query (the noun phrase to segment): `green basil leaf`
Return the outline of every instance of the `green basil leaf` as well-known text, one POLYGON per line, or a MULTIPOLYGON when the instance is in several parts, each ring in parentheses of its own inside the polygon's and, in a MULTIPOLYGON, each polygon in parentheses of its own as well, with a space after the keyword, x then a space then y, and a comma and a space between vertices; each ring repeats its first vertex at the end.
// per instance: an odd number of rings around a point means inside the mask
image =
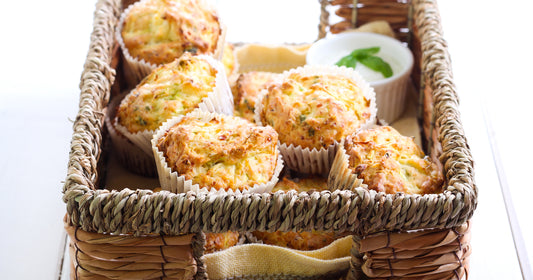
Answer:
POLYGON ((355 57, 350 54, 340 59, 336 64, 338 66, 343 66, 355 68, 357 62, 355 57))
POLYGON ((371 47, 369 48, 357 49, 353 51, 352 51, 350 55, 357 58, 358 60, 361 59, 365 57, 371 56, 378 53, 380 51, 380 47, 371 47))
POLYGON ((360 63, 373 70, 379 72, 386 78, 391 77, 393 74, 392 68, 389 64, 379 57, 375 56, 370 56, 359 59, 358 59, 360 63))
POLYGON ((373 55, 377 54, 380 50, 380 47, 369 47, 371 48, 354 49, 350 54, 346 56, 341 58, 336 64, 338 66, 343 66, 355 68, 358 61, 367 67, 377 72, 379 72, 386 78, 391 77, 393 74, 392 69, 389 64, 379 57, 373 55))

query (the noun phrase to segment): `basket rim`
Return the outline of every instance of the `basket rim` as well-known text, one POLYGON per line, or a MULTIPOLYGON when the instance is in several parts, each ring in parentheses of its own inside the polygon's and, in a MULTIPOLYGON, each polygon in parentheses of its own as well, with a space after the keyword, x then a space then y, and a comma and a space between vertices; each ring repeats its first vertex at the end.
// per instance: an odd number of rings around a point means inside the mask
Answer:
POLYGON ((422 72, 432 77, 432 86, 436 87, 435 74, 441 75, 448 83, 438 85, 440 90, 435 101, 444 104, 443 114, 436 120, 453 131, 441 129, 439 141, 450 155, 443 159, 448 185, 443 193, 422 195, 386 194, 364 189, 316 193, 219 194, 212 196, 192 193, 176 194, 165 192, 154 193, 150 190, 133 190, 125 189, 121 191, 97 190, 94 181, 102 142, 103 118, 116 72, 110 66, 114 44, 114 32, 121 10, 121 0, 99 0, 96 6, 91 42, 80 84, 81 91, 78 116, 74 122, 67 176, 63 188, 63 197, 72 224, 78 225, 88 231, 119 233, 129 232, 138 235, 147 232, 173 234, 207 231, 218 232, 230 229, 251 230, 259 228, 271 230, 286 230, 307 228, 322 229, 349 230, 361 235, 381 230, 389 230, 431 228, 449 228, 464 223, 472 216, 477 204, 477 189, 474 182, 473 163, 460 120, 456 118, 459 114, 457 107, 458 101, 450 71, 450 61, 442 35, 436 0, 420 0, 411 2, 417 19, 415 23, 422 35, 423 65, 432 65, 422 72), (232 210, 233 218, 222 217, 213 210, 215 206, 222 206, 232 210), (329 216, 324 220, 298 211, 313 209, 314 216, 329 216), (456 160, 457 153, 466 153, 466 160, 456 160), (247 208, 253 204, 259 208, 256 212, 247 208), (233 222, 229 225, 222 225, 220 221, 228 222, 228 218, 233 222), (164 218, 152 209, 166 213, 164 218), (465 141, 455 141, 459 137, 465 141), (279 213, 278 218, 272 213, 279 213), (141 211, 144 217, 138 216, 141 211))

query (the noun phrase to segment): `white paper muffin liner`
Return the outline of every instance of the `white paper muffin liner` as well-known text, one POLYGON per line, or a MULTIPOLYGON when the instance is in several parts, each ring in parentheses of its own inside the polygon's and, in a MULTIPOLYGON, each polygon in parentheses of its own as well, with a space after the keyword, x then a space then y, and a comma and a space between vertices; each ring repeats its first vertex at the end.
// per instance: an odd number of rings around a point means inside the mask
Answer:
POLYGON ((108 112, 105 118, 105 123, 110 136, 113 147, 113 153, 120 163, 122 165, 127 169, 137 174, 149 177, 157 177, 157 172, 155 162, 153 156, 146 153, 122 134, 115 128, 113 120, 115 117, 117 107, 124 95, 121 95, 114 98, 110 103, 108 107, 108 112))
MULTIPOLYGON (((228 115, 233 115, 233 96, 226 77, 222 64, 211 57, 206 55, 199 55, 195 57, 204 59, 213 67, 217 70, 217 74, 215 78, 215 86, 212 92, 211 92, 198 104, 198 108, 204 111, 220 113, 228 115)), ((117 118, 115 118, 114 122, 116 129, 151 157, 153 157, 151 145, 151 140, 155 131, 151 130, 147 130, 135 133, 129 132, 127 128, 123 126, 119 123, 117 118)))
MULTIPOLYGON (((312 174, 328 174, 340 142, 336 141, 328 147, 319 149, 285 144, 281 142, 280 149, 287 167, 298 172, 312 174)), ((319 74, 328 75, 343 76, 353 80, 362 91, 365 98, 370 99, 370 118, 357 130, 363 130, 373 127, 376 123, 377 109, 376 104, 375 93, 372 87, 363 79, 361 75, 351 68, 332 66, 323 66, 308 65, 283 72, 277 81, 282 81, 293 73, 299 73, 303 75, 314 75, 319 74)), ((263 109, 262 99, 267 94, 267 90, 263 90, 256 101, 255 108, 255 120, 257 124, 262 125, 261 116, 261 112, 263 109)))
MULTIPOLYGON (((121 51, 129 69, 133 85, 137 84, 153 70, 159 66, 141 59, 131 56, 127 48, 126 47, 121 34, 125 19, 132 8, 138 5, 141 6, 151 0, 141 0, 127 7, 120 16, 115 35, 116 39, 119 44, 121 51)), ((227 29, 217 10, 213 5, 211 5, 205 1, 199 0, 203 2, 200 5, 216 12, 220 26, 221 32, 217 41, 215 52, 211 56, 218 60, 221 60, 225 43, 226 31, 227 29)))
MULTIPOLYGON (((158 149, 157 144, 158 140, 172 127, 181 121, 184 116, 176 116, 163 124, 154 135, 151 141, 152 149, 154 155, 160 182, 161 189, 176 193, 181 193, 191 191, 197 192, 224 193, 245 193, 249 192, 258 193, 269 192, 276 184, 278 182, 279 176, 283 168, 283 160, 278 147, 278 157, 272 178, 268 182, 261 184, 256 184, 252 187, 246 190, 223 190, 209 189, 205 187, 201 188, 198 184, 194 184, 191 180, 187 180, 169 167, 164 154, 158 149)), ((200 110, 194 110, 194 111, 186 115, 201 118, 207 121, 220 115, 219 114, 207 112, 200 110)))
POLYGON ((327 185, 330 191, 339 190, 347 190, 354 191, 355 189, 360 187, 367 188, 367 185, 363 183, 363 180, 358 178, 352 171, 349 167, 349 158, 344 147, 344 140, 339 143, 337 151, 333 162, 331 166, 331 170, 328 177, 327 185))

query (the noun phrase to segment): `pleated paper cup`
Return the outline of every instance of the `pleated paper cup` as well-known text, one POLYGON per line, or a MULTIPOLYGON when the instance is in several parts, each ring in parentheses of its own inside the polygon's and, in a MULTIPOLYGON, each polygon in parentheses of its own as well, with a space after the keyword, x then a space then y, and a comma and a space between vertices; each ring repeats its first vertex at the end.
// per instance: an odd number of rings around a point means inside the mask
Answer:
MULTIPOLYGON (((129 79, 131 79, 130 84, 135 85, 139 83, 145 77, 151 73, 151 71, 160 66, 152 63, 141 58, 133 57, 129 52, 125 45, 122 35, 122 30, 125 20, 131 9, 137 6, 145 5, 145 3, 152 0, 141 0, 127 7, 120 16, 115 35, 117 41, 121 49, 124 58, 129 70, 129 79)), ((215 50, 213 54, 207 54, 218 60, 221 60, 224 49, 225 39, 227 29, 216 8, 205 1, 199 0, 203 3, 200 5, 216 12, 220 26, 221 31, 220 32, 215 50)))
MULTIPOLYGON (((217 70, 217 74, 215 78, 215 86, 211 92, 198 104, 198 109, 208 112, 215 112, 233 116, 233 96, 226 77, 222 64, 211 57, 206 55, 198 55, 197 57, 205 60, 213 67, 217 70)), ((118 131, 122 134, 143 151, 153 159, 151 144, 152 137, 155 132, 154 130, 146 130, 134 133, 130 132, 127 128, 123 126, 119 123, 117 117, 114 120, 114 125, 118 131)))
MULTIPOLYGON (((191 191, 197 192, 226 193, 244 193, 248 192, 259 193, 269 192, 277 183, 284 164, 279 148, 277 149, 278 156, 272 177, 267 183, 257 184, 246 190, 218 190, 211 188, 203 187, 197 184, 174 171, 168 166, 164 153, 158 149, 157 144, 160 138, 164 136, 170 129, 181 121, 184 116, 176 116, 163 124, 156 132, 151 142, 160 182, 161 189, 176 193, 181 193, 191 191)), ((221 115, 217 113, 212 113, 199 110, 195 110, 187 115, 203 119, 203 120, 208 121, 214 118, 220 117, 221 115)))
POLYGON ((344 147, 344 139, 338 146, 334 160, 331 166, 327 184, 330 191, 339 190, 348 190, 353 191, 357 188, 361 187, 368 188, 368 186, 362 182, 364 181, 358 178, 352 171, 349 167, 349 157, 344 147))
POLYGON ((111 139, 114 155, 120 163, 122 165, 127 169, 137 174, 149 177, 157 177, 157 172, 155 162, 153 156, 146 153, 134 143, 117 130, 113 121, 115 117, 118 106, 120 102, 126 94, 122 94, 122 95, 115 97, 110 103, 108 107, 108 112, 105 118, 105 123, 111 139))
MULTIPOLYGON (((314 148, 305 147, 298 145, 283 143, 280 144, 280 150, 283 156, 284 161, 287 167, 298 172, 309 174, 328 174, 340 142, 336 141, 327 147, 318 149, 314 148)), ((355 71, 351 68, 332 66, 312 66, 308 65, 283 72, 277 82, 280 83, 294 73, 298 73, 305 76, 312 75, 329 75, 342 76, 353 80, 362 91, 365 98, 370 99, 370 118, 357 130, 359 131, 373 127, 376 123, 377 109, 374 89, 355 71)), ((255 110, 255 120, 259 125, 263 125, 261 118, 263 107, 262 101, 268 91, 264 90, 256 101, 255 110)))

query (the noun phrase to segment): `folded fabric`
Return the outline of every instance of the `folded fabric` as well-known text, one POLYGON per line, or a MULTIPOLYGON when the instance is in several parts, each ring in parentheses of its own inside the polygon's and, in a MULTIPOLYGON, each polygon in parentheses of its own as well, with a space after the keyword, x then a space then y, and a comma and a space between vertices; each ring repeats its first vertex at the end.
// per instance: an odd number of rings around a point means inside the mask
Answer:
POLYGON ((271 275, 300 276, 303 278, 314 276, 324 275, 349 269, 350 251, 352 244, 352 239, 350 235, 335 241, 326 247, 312 251, 302 251, 276 246, 261 244, 248 244, 232 247, 220 252, 205 255, 203 258, 206 265, 207 273, 209 279, 225 279, 252 276, 266 276, 271 275))

